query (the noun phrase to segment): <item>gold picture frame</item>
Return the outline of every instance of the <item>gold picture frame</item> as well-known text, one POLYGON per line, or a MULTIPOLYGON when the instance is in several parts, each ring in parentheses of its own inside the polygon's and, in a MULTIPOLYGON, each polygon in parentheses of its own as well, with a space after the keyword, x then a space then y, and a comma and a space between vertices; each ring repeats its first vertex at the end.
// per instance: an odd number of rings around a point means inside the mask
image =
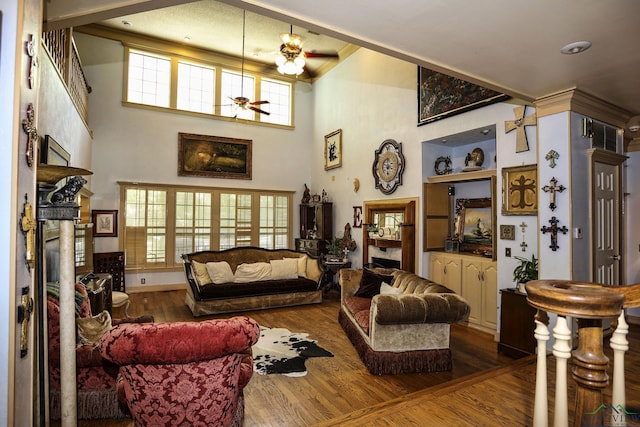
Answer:
POLYGON ((505 168, 502 169, 502 215, 529 215, 533 216, 537 215, 537 191, 538 185, 537 164, 505 168))
POLYGON ((336 168, 341 167, 342 163, 342 131, 343 130, 339 129, 326 135, 325 134, 324 156, 324 169, 328 170, 336 168))
POLYGON ((193 176, 232 179, 252 180, 252 140, 240 139, 183 133, 179 133, 178 150, 178 176, 193 176))

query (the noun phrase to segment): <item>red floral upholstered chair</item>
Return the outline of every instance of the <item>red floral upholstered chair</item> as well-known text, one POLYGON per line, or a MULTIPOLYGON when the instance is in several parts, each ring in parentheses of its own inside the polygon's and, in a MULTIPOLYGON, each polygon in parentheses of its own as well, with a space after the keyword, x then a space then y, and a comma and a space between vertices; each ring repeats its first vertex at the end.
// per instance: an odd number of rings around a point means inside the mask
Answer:
MULTIPOLYGON (((79 343, 76 348, 77 396, 78 419, 121 418, 128 415, 121 411, 116 391, 116 376, 119 368, 103 359, 98 348, 93 344, 85 344, 79 343)), ((50 418, 55 419, 60 419, 61 404, 60 397, 60 322, 59 291, 56 286, 48 286, 47 307, 49 350, 48 358, 49 368, 49 384, 50 418)), ((86 289, 82 284, 78 283, 75 287, 76 293, 76 317, 81 318, 90 318, 92 313, 86 289)), ((113 320, 113 323, 128 321, 153 321, 152 316, 145 316, 134 320, 130 319, 113 320)))
POLYGON ((259 335, 259 325, 248 317, 239 316, 228 319, 217 319, 198 322, 181 322, 134 325, 120 325, 107 332, 100 341, 100 349, 103 357, 120 366, 118 381, 118 398, 127 404, 136 426, 241 426, 244 418, 243 388, 247 385, 254 371, 250 347, 257 342, 259 335))

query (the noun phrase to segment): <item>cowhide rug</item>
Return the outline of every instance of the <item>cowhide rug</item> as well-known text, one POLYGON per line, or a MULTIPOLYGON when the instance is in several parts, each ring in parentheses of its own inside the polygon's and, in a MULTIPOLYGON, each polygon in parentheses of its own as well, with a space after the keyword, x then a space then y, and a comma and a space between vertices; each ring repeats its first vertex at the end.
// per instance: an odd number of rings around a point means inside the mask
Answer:
POLYGON ((314 357, 333 357, 333 354, 319 346, 315 340, 307 339, 308 333, 294 333, 284 328, 261 328, 259 340, 253 347, 254 372, 263 375, 277 373, 292 377, 301 377, 307 374, 305 363, 307 358, 314 357))

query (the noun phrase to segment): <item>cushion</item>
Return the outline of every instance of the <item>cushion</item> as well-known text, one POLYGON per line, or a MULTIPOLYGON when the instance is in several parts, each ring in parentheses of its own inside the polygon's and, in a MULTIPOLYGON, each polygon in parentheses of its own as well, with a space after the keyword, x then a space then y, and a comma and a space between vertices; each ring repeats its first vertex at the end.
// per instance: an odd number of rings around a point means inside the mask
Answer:
POLYGON ((192 267, 192 271, 197 285, 200 286, 211 283, 211 279, 207 271, 205 263, 201 263, 192 259, 191 263, 192 267))
POLYGON ((402 290, 398 288, 394 287, 389 284, 385 282, 384 281, 381 285, 380 290, 380 294, 397 295, 398 295, 402 294, 402 290))
POLYGON ((382 275, 373 272, 367 269, 364 269, 358 290, 355 292, 354 296, 360 297, 371 298, 376 295, 380 293, 380 289, 382 282, 391 283, 393 276, 382 275))
POLYGON ((238 265, 234 277, 234 282, 239 283, 245 283, 254 281, 265 280, 269 280, 271 276, 271 264, 264 262, 258 262, 256 263, 245 263, 238 265))
POLYGON ((307 278, 306 272, 307 268, 307 261, 308 257, 309 256, 305 255, 298 258, 284 258, 285 260, 289 259, 293 259, 296 260, 297 264, 297 276, 307 278))
POLYGON ((106 332, 112 328, 112 321, 109 312, 105 310, 96 316, 84 318, 77 318, 77 332, 81 343, 86 344, 93 344, 99 341, 106 332))
POLYGON ((234 275, 228 262, 224 261, 218 262, 206 262, 206 270, 211 280, 210 284, 211 283, 218 284, 229 283, 234 281, 234 275))
POLYGON ((271 280, 294 279, 298 278, 298 259, 283 259, 281 260, 270 260, 271 268, 271 280))

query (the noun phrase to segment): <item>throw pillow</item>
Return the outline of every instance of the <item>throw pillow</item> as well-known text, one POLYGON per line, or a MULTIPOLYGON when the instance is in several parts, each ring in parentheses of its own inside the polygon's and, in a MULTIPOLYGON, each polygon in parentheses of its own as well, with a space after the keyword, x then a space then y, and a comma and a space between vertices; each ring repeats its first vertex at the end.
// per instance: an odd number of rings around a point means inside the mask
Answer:
POLYGON ((291 259, 273 260, 270 261, 271 267, 271 280, 297 279, 298 275, 298 263, 297 259, 291 259))
POLYGON ((398 288, 394 287, 389 284, 385 282, 384 281, 381 285, 380 290, 380 294, 394 295, 398 295, 402 294, 402 290, 398 288))
POLYGON ((211 278, 210 278, 206 268, 206 264, 202 263, 192 260, 191 262, 192 268, 192 272, 196 281, 196 285, 200 286, 211 283, 211 278))
POLYGON ((370 298, 380 293, 380 289, 382 282, 392 282, 393 276, 382 275, 373 272, 367 269, 364 269, 361 281, 358 289, 354 295, 359 297, 370 298))
POLYGON ((234 281, 234 275, 228 262, 224 261, 218 262, 206 262, 206 270, 210 278, 212 283, 216 284, 220 284, 229 283, 234 281))
POLYGON ((102 336, 112 327, 112 321, 109 312, 105 310, 96 316, 84 318, 76 318, 78 336, 82 344, 93 344, 99 341, 102 336))
POLYGON ((289 259, 293 259, 296 260, 297 264, 297 276, 302 277, 306 278, 307 277, 306 273, 307 267, 306 269, 308 256, 304 255, 298 258, 284 258, 285 260, 289 259))
POLYGON ((245 283, 254 281, 265 280, 269 280, 271 276, 271 267, 270 263, 262 262, 258 262, 256 263, 244 263, 239 265, 236 269, 234 277, 234 282, 239 283, 245 283))

